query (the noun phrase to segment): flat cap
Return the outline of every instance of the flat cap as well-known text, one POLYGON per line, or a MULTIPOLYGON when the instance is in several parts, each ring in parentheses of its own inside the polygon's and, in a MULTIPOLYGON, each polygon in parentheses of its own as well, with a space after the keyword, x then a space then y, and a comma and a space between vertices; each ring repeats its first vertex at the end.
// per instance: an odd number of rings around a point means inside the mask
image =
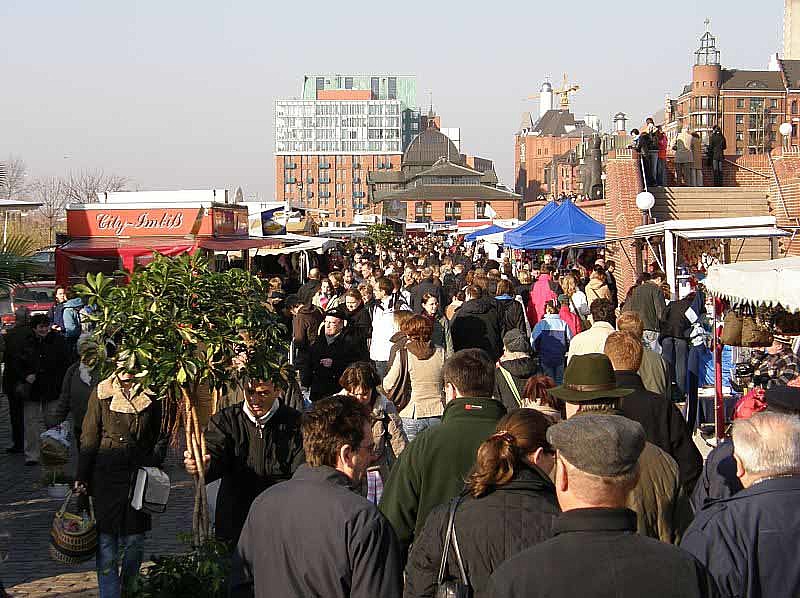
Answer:
POLYGON ((764 398, 768 408, 776 408, 783 411, 787 411, 796 413, 800 413, 800 388, 791 386, 782 385, 770 388, 765 391, 764 398))
POLYGON ((645 432, 639 423, 622 416, 586 413, 579 413, 568 420, 550 427, 547 431, 547 441, 560 452, 567 461, 584 472, 601 476, 613 476, 625 474, 635 466, 645 446, 645 432))

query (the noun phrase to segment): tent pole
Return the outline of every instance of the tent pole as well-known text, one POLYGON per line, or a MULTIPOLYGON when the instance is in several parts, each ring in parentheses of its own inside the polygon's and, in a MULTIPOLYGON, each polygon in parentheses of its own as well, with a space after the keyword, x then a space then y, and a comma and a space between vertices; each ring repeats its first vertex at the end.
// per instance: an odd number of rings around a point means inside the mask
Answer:
POLYGON ((713 344, 713 359, 715 375, 715 436, 717 441, 721 441, 724 437, 725 416, 724 399, 722 389, 722 358, 723 344, 721 343, 720 332, 718 325, 718 318, 719 300, 715 300, 714 305, 713 344))

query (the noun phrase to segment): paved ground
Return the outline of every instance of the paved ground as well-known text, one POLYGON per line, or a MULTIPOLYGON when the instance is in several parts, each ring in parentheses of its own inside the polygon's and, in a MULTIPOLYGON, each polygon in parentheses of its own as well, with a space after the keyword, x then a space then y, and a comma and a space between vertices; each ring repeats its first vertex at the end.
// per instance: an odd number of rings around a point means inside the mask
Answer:
MULTIPOLYGON (((8 534, 7 538, 0 537, 0 558, 4 549, 9 548, 8 560, 0 563, 0 577, 9 593, 14 597, 96 596, 96 579, 93 569, 93 561, 76 566, 69 566, 58 563, 49 557, 49 531, 54 512, 59 508, 61 502, 49 498, 40 480, 42 473, 41 467, 25 467, 22 455, 6 455, 3 450, 10 445, 10 431, 8 423, 8 405, 4 395, 0 395, 0 536, 8 534)), ((190 531, 194 491, 191 479, 179 465, 176 451, 171 449, 165 467, 172 480, 172 488, 168 510, 163 514, 153 516, 153 530, 147 538, 145 555, 179 552, 183 548, 177 537, 179 533, 190 531)), ((74 472, 74 461, 67 471, 74 472)))

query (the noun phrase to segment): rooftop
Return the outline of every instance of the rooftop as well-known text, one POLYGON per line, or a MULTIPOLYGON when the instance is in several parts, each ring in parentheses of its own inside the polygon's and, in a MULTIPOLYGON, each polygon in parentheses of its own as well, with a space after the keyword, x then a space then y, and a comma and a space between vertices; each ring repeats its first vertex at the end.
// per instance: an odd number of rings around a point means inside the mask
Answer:
POLYGON ((755 90, 784 91, 785 89, 781 73, 776 71, 761 71, 730 69, 723 69, 722 74, 722 90, 755 90))

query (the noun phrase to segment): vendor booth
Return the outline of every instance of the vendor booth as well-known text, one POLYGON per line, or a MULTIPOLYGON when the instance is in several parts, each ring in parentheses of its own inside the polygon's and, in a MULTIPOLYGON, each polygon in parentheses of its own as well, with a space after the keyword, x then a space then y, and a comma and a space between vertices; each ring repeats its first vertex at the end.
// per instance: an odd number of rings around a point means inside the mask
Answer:
POLYGON ((102 202, 86 204, 72 204, 67 207, 67 233, 69 240, 56 249, 56 278, 59 285, 71 285, 83 282, 87 273, 100 272, 111 274, 121 270, 130 271, 151 261, 153 252, 171 256, 200 250, 216 256, 215 267, 249 267, 249 250, 266 247, 279 247, 298 244, 302 241, 267 237, 250 237, 248 230, 248 207, 227 202, 227 192, 219 190, 204 191, 152 192, 124 192, 104 194, 102 202), (169 201, 170 196, 178 201, 169 201))
POLYGON ((516 249, 549 249, 579 243, 586 243, 601 240, 605 237, 605 225, 591 218, 570 200, 565 200, 559 206, 554 202, 550 202, 533 218, 523 225, 504 234, 504 245, 516 249))
POLYGON ((500 233, 504 233, 509 229, 493 224, 483 228, 475 231, 466 235, 464 240, 468 241, 473 242, 479 239, 485 239, 489 235, 500 233))

